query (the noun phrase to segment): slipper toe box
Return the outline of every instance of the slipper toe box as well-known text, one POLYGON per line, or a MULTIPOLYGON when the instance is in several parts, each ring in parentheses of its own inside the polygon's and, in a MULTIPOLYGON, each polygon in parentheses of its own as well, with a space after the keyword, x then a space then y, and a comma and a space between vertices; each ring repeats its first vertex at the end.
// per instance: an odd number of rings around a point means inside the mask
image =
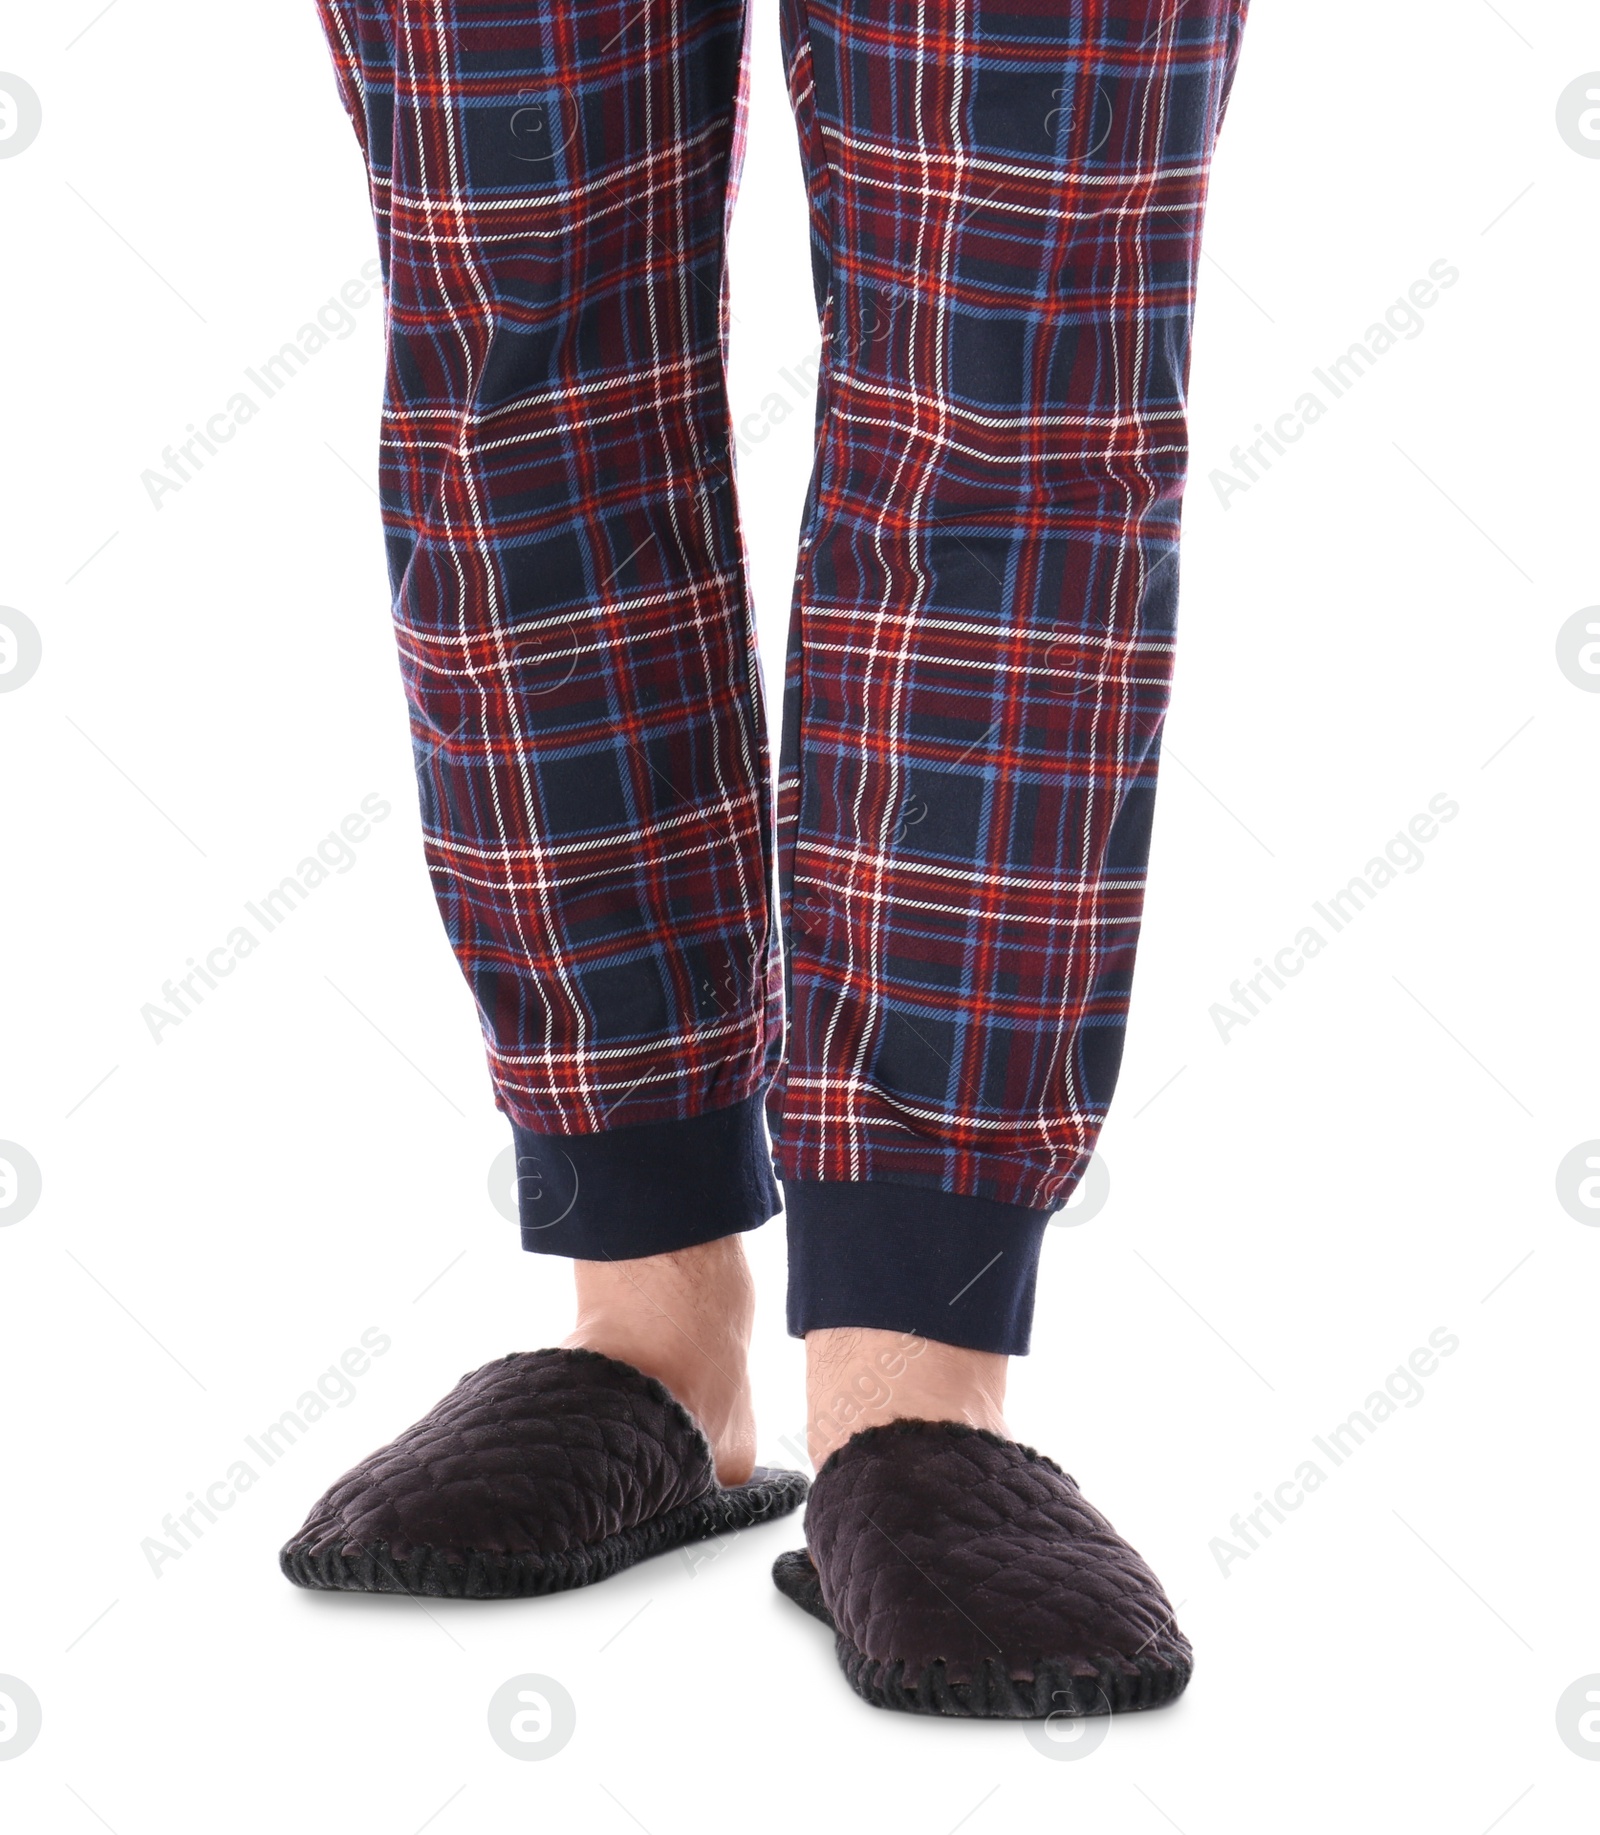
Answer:
POLYGON ((1155 1574, 1053 1461, 1018 1443, 956 1423, 900 1421, 857 1434, 818 1472, 808 1505, 807 1533, 814 1583, 797 1567, 774 1575, 781 1589, 806 1609, 829 1618, 840 1635, 840 1656, 854 1687, 881 1704, 936 1712, 1035 1717, 1052 1713, 1091 1714, 1157 1705, 1180 1694, 1192 1670, 1192 1653, 1155 1574))
POLYGON ((663 1386, 627 1365, 593 1352, 559 1349, 509 1355, 467 1375, 429 1414, 339 1479, 315 1506, 284 1552, 285 1562, 357 1561, 378 1551, 400 1565, 428 1556, 466 1563, 472 1557, 558 1557, 613 1537, 703 1497, 717 1486, 710 1449, 701 1430, 663 1386))

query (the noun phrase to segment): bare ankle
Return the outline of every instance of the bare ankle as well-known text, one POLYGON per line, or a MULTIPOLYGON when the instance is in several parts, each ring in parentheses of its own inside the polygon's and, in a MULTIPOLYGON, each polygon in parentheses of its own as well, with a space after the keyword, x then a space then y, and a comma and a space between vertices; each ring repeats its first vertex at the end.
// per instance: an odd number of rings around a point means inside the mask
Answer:
POLYGON ((700 1423, 711 1442, 721 1483, 741 1483, 754 1465, 754 1427, 746 1360, 754 1314, 754 1288, 741 1241, 735 1236, 658 1256, 616 1262, 574 1262, 578 1322, 563 1344, 599 1350, 630 1363, 663 1383, 700 1423))
POLYGON ((807 1335, 808 1448, 814 1467, 853 1434, 867 1427, 898 1418, 962 1421, 1010 1437, 1003 1414, 1008 1360, 1005 1356, 957 1347, 909 1333, 852 1327, 813 1331, 807 1335))

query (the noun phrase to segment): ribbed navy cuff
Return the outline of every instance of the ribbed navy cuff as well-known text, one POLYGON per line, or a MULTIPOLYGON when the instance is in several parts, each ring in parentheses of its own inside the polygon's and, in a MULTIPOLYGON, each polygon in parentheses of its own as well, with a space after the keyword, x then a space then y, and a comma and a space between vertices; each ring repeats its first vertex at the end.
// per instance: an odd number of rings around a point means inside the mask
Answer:
POLYGON ((759 1093, 738 1104, 692 1117, 633 1125, 587 1135, 541 1135, 514 1126, 522 1248, 530 1251, 586 1260, 632 1259, 670 1252, 757 1227, 782 1209, 764 1128, 763 1095, 759 1093))
POLYGON ((1052 1213, 954 1193, 890 1183, 784 1181, 788 1244, 788 1330, 797 1337, 816 1329, 855 1326, 913 1333, 932 1340, 1000 1354, 1021 1355, 1029 1349, 1038 1261, 1045 1227, 1052 1213))

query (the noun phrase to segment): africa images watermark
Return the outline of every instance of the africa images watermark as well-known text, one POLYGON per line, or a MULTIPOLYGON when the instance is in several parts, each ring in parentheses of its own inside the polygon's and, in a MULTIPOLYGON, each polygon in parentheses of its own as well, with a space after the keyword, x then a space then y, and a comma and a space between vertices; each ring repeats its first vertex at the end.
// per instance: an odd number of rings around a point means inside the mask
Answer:
POLYGON ((217 457, 225 446, 332 341, 346 341, 358 329, 354 313, 366 305, 381 286, 381 265, 375 256, 362 265, 358 277, 347 281, 278 351, 243 371, 256 392, 240 387, 202 425, 188 422, 187 437, 163 448, 160 467, 146 467, 140 478, 154 510, 162 510, 165 496, 178 492, 204 468, 206 457, 217 457))
POLYGON ((1461 806, 1442 791, 1430 798, 1426 812, 1419 812, 1387 842, 1382 854, 1372 857, 1361 872, 1324 900, 1313 901, 1312 909, 1330 934, 1308 922, 1300 928, 1291 942, 1275 952, 1270 960, 1257 956, 1255 975, 1233 981, 1227 1002, 1213 1002, 1208 1012, 1224 1045, 1230 1042, 1232 1031, 1249 1024, 1272 1001, 1271 989, 1282 990, 1342 931, 1402 874, 1415 874, 1427 859, 1421 844, 1435 840, 1442 825, 1456 819, 1461 806))
POLYGON ((358 858, 354 845, 370 837, 372 824, 383 822, 393 810, 389 802, 375 792, 361 799, 360 813, 350 813, 318 843, 315 853, 302 859, 295 871, 257 899, 245 901, 244 908, 262 933, 243 923, 236 924, 221 943, 207 952, 201 961, 190 955, 186 972, 163 983, 160 1002, 146 1002, 140 1011, 154 1044, 161 1045, 165 1029, 180 1025, 204 1000, 206 991, 216 991, 227 977, 329 877, 350 872, 358 858))
POLYGON ((822 350, 820 340, 813 350, 790 366, 780 366, 776 374, 783 387, 769 386, 756 409, 744 414, 734 426, 734 450, 740 457, 748 456, 755 447, 765 441, 774 429, 796 413, 811 414, 821 366, 822 350))
MULTIPOLYGON (((393 1345, 389 1335, 374 1326, 361 1332, 358 1344, 347 1348, 338 1360, 318 1375, 314 1386, 302 1393, 293 1407, 256 1433, 243 1436, 244 1446, 264 1471, 274 1465, 332 1408, 347 1408, 358 1396, 354 1379, 364 1375, 393 1345)), ((162 1579, 164 1565, 178 1560, 258 1481, 261 1475, 253 1461, 241 1456, 201 1492, 189 1491, 186 1506, 164 1516, 160 1536, 145 1536, 140 1546, 155 1579, 162 1579)))
MULTIPOLYGON (((1439 1369, 1439 1359, 1452 1355, 1459 1347, 1459 1338, 1442 1325, 1429 1333, 1426 1347, 1419 1346, 1386 1377, 1382 1388, 1374 1390, 1362 1405, 1324 1435, 1312 1435, 1312 1443, 1331 1469, 1343 1465, 1400 1407, 1415 1408, 1426 1396, 1421 1378, 1430 1377, 1439 1369)), ((1230 1537, 1214 1536, 1208 1546, 1225 1580, 1234 1564, 1248 1559, 1272 1535, 1271 1523, 1284 1524, 1309 1495, 1326 1483, 1330 1472, 1309 1456, 1297 1465, 1292 1475, 1275 1486, 1269 1496, 1258 1490, 1256 1508, 1234 1515, 1229 1525, 1230 1537)))
POLYGON ((1426 277, 1416 280, 1346 351, 1323 366, 1314 366, 1311 372, 1328 396, 1308 387, 1268 426, 1256 423, 1256 440, 1235 446, 1228 456, 1233 470, 1214 466, 1208 478, 1224 509, 1231 507, 1231 497, 1251 489, 1272 467, 1272 455, 1286 456, 1292 444, 1302 439, 1306 430, 1327 415, 1332 403, 1343 397, 1400 341, 1414 341, 1427 328, 1422 313, 1436 304, 1442 291, 1454 286, 1460 278, 1459 270, 1443 257, 1431 263, 1426 277))

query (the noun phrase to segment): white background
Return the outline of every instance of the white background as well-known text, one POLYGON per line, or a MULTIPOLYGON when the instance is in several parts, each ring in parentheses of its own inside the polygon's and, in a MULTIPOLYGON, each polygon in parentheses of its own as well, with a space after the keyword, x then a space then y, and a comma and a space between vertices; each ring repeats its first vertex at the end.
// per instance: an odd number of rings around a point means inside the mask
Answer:
MULTIPOLYGON (((0 167, 5 233, 2 602, 42 632, 43 666, 0 706, 5 928, 0 1134, 37 1158, 44 1197, 1 1235, 0 1664, 44 1704, 38 1743, 0 1770, 0 1817, 14 1830, 421 1830, 873 1826, 930 1831, 1406 1828, 1515 1835, 1593 1826, 1600 1774, 1557 1737, 1557 1697, 1600 1666, 1595 1588, 1595 1275, 1600 1236, 1557 1202, 1557 1165, 1600 1130, 1594 1071, 1595 741, 1600 705, 1557 668, 1557 631, 1594 601, 1596 217, 1600 169, 1558 136, 1557 96, 1600 62, 1600 21, 1576 0, 1395 0, 1368 8, 1258 0, 1214 175, 1197 331, 1181 650, 1128 1053, 1104 1147, 1109 1203, 1047 1243, 1034 1355, 1014 1369, 1012 1428, 1062 1461, 1162 1575, 1199 1656, 1188 1696, 1061 1764, 1012 1727, 874 1713, 847 1690, 825 1632, 771 1590, 767 1566, 801 1535, 796 1519, 551 1600, 482 1606, 307 1596, 279 1578, 274 1553, 322 1487, 491 1355, 552 1342, 568 1328, 564 1271, 521 1253, 486 1184, 506 1137, 423 869, 373 493, 382 329, 375 304, 158 512, 139 478, 373 255, 362 172, 309 1, 67 0, 4 10, 0 60, 43 98, 37 143, 0 167), (200 1009, 154 1044, 140 1011, 372 791, 395 813, 200 1009), (1208 477, 1441 258, 1461 279, 1266 477, 1222 506, 1208 477), (1209 1011, 1441 791, 1461 813, 1274 1003, 1223 1041, 1209 1011), (157 1579, 140 1546, 372 1326, 393 1342, 336 1408, 157 1579), (1212 1544, 1440 1326, 1460 1348, 1284 1525, 1223 1575, 1212 1544), (524 1671, 555 1677, 578 1708, 571 1744, 542 1763, 514 1763, 487 1736, 489 1696, 524 1671)), ((753 135, 735 241, 735 400, 744 416, 815 346, 797 156, 778 69, 773 0, 758 0, 753 135)), ((748 451, 741 481, 770 680, 779 660, 811 425, 801 409, 748 451)), ((801 1347, 783 1335, 781 1230, 753 1238, 762 1302, 757 1371, 764 1458, 802 1427, 801 1347)))

